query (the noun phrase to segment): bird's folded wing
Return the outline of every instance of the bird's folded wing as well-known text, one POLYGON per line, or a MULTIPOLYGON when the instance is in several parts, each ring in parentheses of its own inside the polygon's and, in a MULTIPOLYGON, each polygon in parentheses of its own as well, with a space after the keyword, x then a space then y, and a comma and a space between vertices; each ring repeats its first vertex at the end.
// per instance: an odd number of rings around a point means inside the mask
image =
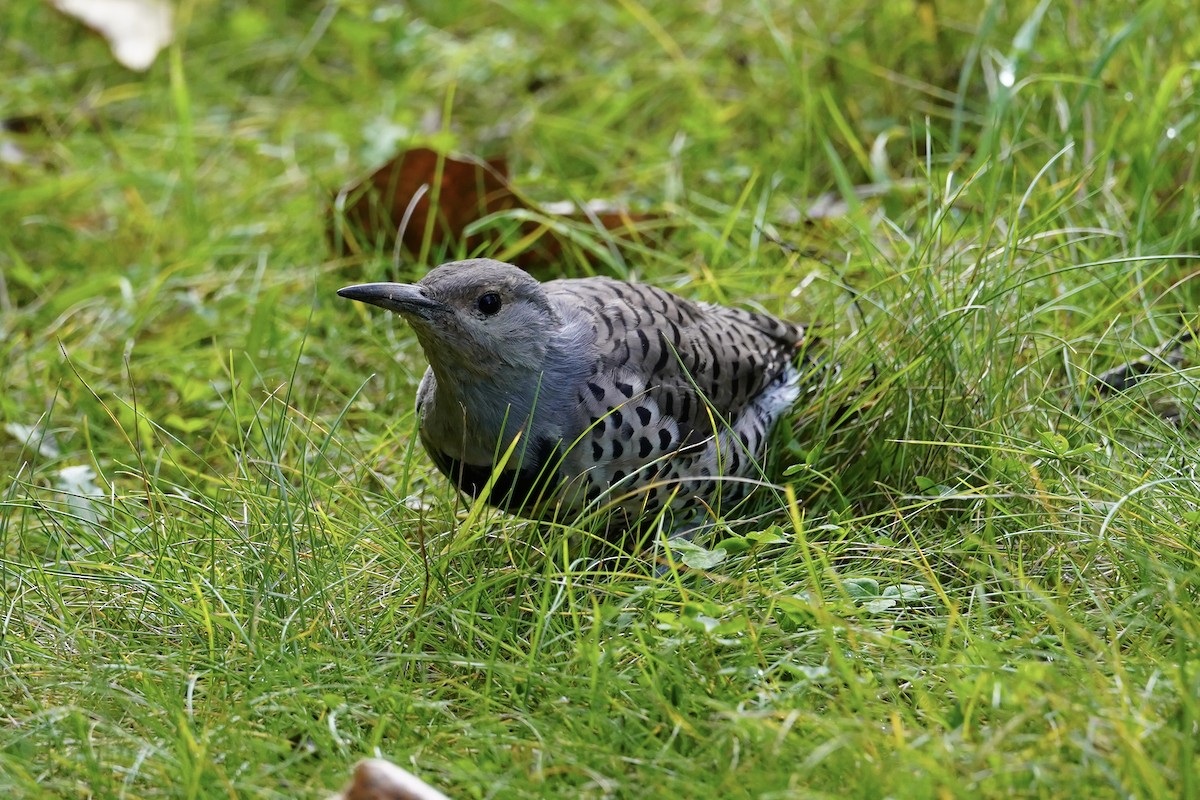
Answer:
POLYGON ((804 341, 804 328, 760 313, 690 301, 652 286, 593 279, 586 281, 555 281, 547 286, 554 291, 574 295, 572 304, 591 317, 598 357, 597 363, 595 411, 603 413, 613 405, 612 387, 633 402, 634 410, 642 414, 640 400, 648 400, 656 418, 674 422, 674 445, 686 447, 710 437, 719 423, 710 414, 710 409, 726 421, 734 420, 793 362, 804 341))

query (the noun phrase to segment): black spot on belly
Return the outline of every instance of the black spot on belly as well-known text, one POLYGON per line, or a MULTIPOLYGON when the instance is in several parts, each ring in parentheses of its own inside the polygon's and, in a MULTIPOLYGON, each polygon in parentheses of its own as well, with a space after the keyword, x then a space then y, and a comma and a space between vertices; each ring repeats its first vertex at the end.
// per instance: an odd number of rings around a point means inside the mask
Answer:
MULTIPOLYGON (((559 446, 548 438, 536 443, 519 468, 507 468, 496 474, 488 502, 511 513, 529 515, 545 502, 552 499, 563 482, 561 466, 564 455, 559 446)), ((467 464, 442 451, 427 447, 431 457, 438 469, 449 478, 456 487, 474 499, 483 492, 494 471, 492 465, 467 464)))
POLYGON ((649 457, 653 451, 653 445, 648 437, 643 436, 638 439, 639 445, 639 449, 638 454, 640 459, 645 459, 649 457))

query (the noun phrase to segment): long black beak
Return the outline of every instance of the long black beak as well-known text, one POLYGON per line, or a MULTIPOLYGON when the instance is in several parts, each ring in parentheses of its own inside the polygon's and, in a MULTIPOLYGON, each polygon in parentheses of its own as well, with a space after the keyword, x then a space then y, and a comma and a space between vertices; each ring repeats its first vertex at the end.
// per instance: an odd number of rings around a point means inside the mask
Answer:
POLYGON ((381 282, 349 286, 338 290, 337 294, 342 297, 373 305, 405 315, 412 315, 427 318, 434 312, 444 309, 444 304, 428 297, 420 285, 381 282))

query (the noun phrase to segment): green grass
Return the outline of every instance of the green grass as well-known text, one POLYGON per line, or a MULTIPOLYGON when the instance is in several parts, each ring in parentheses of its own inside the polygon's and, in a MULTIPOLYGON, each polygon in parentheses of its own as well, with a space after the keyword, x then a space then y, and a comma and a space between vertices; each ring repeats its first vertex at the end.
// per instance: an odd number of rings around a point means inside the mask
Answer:
POLYGON ((1200 494, 1195 353, 1120 396, 1100 397, 1091 377, 1167 341, 1197 308, 1200 11, 1182 0, 1139 3, 750 3, 700 10, 676 2, 512 3, 183 3, 178 43, 144 76, 122 71, 99 40, 37 2, 8 3, 0 13, 0 119, 33 119, 25 132, 3 134, 28 160, 0 165, 0 363, 0 714, 0 797, 318 797, 341 782, 356 759, 379 751, 458 797, 1200 797, 1200 494), (838 378, 798 406, 783 493, 757 531, 684 555, 696 567, 660 570, 647 559, 589 561, 565 546, 570 531, 487 513, 473 522, 414 442, 412 399, 425 362, 405 325, 334 297, 344 283, 414 276, 457 252, 432 252, 429 264, 332 257, 324 236, 326 205, 338 185, 413 143, 509 158, 521 188, 538 200, 605 198, 667 212, 680 227, 661 248, 613 248, 599 265, 569 255, 553 271, 627 274, 702 299, 754 303, 780 315, 822 322, 838 378), (64 467, 93 469, 92 489, 64 484, 64 467), (804 218, 819 197, 836 202, 834 214, 804 218))

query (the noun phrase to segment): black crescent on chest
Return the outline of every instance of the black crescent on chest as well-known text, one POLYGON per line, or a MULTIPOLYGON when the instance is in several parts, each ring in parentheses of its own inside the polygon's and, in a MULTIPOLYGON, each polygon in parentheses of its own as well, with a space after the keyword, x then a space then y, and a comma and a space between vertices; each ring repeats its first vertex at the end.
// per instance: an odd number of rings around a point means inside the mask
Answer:
POLYGON ((493 465, 469 464, 443 451, 426 444, 426 448, 435 464, 458 488, 473 499, 482 493, 495 472, 495 477, 488 501, 510 513, 527 514, 552 499, 564 481, 561 471, 563 454, 557 442, 542 438, 532 448, 518 468, 506 468, 496 473, 493 465))

